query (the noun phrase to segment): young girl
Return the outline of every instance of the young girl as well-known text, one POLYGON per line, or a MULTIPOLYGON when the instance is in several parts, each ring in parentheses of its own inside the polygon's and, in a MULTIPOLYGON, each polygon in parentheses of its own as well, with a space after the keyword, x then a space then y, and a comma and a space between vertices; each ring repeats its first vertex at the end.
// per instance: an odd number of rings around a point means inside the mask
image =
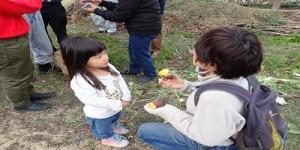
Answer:
POLYGON ((65 39, 62 45, 62 55, 64 62, 67 67, 70 79, 71 79, 71 87, 78 99, 85 105, 83 109, 88 122, 95 137, 101 140, 102 144, 117 147, 124 147, 129 144, 128 140, 119 134, 124 134, 128 133, 128 129, 120 125, 118 121, 121 115, 121 110, 128 106, 131 96, 130 92, 123 78, 113 65, 109 64, 109 58, 105 51, 105 46, 101 43, 92 39, 81 37, 65 39))
POLYGON ((217 90, 209 90, 202 93, 196 106, 194 102, 196 85, 207 84, 213 82, 226 82, 238 85, 242 88, 249 89, 249 84, 245 77, 256 73, 260 70, 262 59, 262 49, 261 44, 255 35, 239 28, 218 28, 208 32, 201 37, 195 45, 193 57, 193 64, 197 67, 198 82, 191 82, 174 77, 170 79, 162 78, 159 82, 160 85, 171 88, 190 93, 190 95, 187 99, 186 104, 187 110, 183 111, 170 104, 160 105, 161 107, 154 109, 150 109, 146 106, 144 107, 147 112, 161 117, 169 123, 146 123, 140 126, 138 133, 139 138, 144 142, 158 149, 171 150, 196 149, 201 150, 205 149, 218 150, 238 150, 233 141, 237 134, 244 126, 246 121, 242 114, 245 112, 245 104, 242 100, 228 92, 217 90))

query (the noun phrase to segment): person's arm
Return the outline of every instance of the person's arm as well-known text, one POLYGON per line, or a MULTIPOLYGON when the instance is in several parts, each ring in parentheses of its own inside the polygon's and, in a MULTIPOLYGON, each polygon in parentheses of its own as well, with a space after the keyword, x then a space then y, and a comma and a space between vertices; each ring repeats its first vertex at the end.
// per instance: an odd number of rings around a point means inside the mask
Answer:
POLYGON ((0 0, 0 14, 5 15, 22 15, 26 13, 32 13, 42 8, 42 4, 41 0, 0 0))
POLYGON ((192 82, 187 80, 183 80, 183 86, 177 90, 188 93, 191 93, 197 88, 195 87, 201 84, 198 82, 192 82))
POLYGON ((120 100, 108 99, 106 96, 105 92, 101 91, 98 90, 94 88, 89 84, 81 77, 78 76, 73 78, 71 82, 71 87, 74 92, 76 96, 80 101, 86 105, 87 105, 99 108, 107 108, 116 111, 121 111, 122 109, 122 104, 120 100), (95 91, 97 90, 98 92, 95 91))
POLYGON ((217 98, 223 97, 225 101, 227 96, 224 96, 224 92, 213 92, 209 91, 202 94, 201 99, 198 104, 194 115, 189 114, 179 109, 174 106, 168 104, 163 107, 157 108, 153 114, 160 116, 174 127, 179 131, 190 138, 204 145, 209 146, 215 146, 219 144, 223 141, 227 139, 238 131, 241 130, 245 123, 245 119, 239 113, 234 111, 227 108, 223 105, 219 104, 218 101, 212 99, 217 98))
POLYGON ((101 1, 103 2, 99 5, 105 7, 106 9, 111 11, 115 9, 118 3, 111 2, 107 1, 101 1))
POLYGON ((140 0, 120 0, 118 4, 117 4, 115 9, 113 10, 102 10, 98 8, 97 7, 94 11, 94 13, 102 17, 107 20, 114 22, 123 22, 127 20, 132 17, 133 14, 138 7, 140 2, 140 0))

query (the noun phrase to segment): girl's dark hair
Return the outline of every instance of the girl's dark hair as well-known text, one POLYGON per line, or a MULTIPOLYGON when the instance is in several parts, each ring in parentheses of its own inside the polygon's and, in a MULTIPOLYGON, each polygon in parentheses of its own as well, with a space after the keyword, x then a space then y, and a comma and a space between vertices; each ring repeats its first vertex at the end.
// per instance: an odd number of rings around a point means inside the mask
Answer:
POLYGON ((263 58, 262 49, 261 43, 255 35, 240 28, 218 28, 210 31, 206 33, 199 39, 195 45, 195 51, 197 59, 196 61, 206 64, 216 65, 216 69, 215 73, 223 78, 227 79, 231 79, 241 77, 246 77, 252 74, 257 73, 260 69, 263 58))
MULTIPOLYGON (((72 38, 68 38, 63 41, 61 49, 62 57, 66 66, 68 71, 69 77, 71 79, 78 73, 82 75, 82 76, 89 84, 95 88, 100 90, 104 90, 105 86, 99 81, 95 75, 89 71, 87 69, 87 63, 90 57, 94 56, 100 53, 106 49, 105 45, 103 43, 93 39, 91 39, 84 37, 74 37, 72 38)), ((112 75, 116 76, 119 74, 109 67, 106 68, 112 75)))

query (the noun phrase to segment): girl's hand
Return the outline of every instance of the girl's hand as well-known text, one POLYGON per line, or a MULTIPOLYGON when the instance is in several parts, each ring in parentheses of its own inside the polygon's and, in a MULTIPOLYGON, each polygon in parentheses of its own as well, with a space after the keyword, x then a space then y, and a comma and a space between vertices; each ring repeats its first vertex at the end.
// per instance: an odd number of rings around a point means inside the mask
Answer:
POLYGON ((126 101, 121 100, 122 107, 123 109, 129 106, 129 102, 127 101, 126 101))
POLYGON ((184 84, 183 80, 182 80, 177 77, 173 75, 172 74, 172 78, 159 78, 158 82, 160 86, 171 88, 178 89, 182 88, 183 84, 184 84))

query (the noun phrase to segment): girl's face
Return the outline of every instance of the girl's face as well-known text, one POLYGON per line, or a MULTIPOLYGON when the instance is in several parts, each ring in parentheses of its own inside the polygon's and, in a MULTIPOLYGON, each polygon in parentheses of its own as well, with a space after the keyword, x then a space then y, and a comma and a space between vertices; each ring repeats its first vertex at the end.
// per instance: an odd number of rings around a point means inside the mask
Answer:
POLYGON ((193 64, 196 68, 196 69, 200 75, 202 72, 203 77, 204 76, 210 75, 215 73, 214 72, 216 71, 216 66, 209 63, 209 64, 202 63, 199 61, 197 61, 197 56, 194 50, 193 53, 193 64))
POLYGON ((108 56, 106 52, 107 51, 102 51, 102 52, 97 54, 97 55, 90 57, 87 63, 87 67, 93 69, 106 68, 108 66, 109 60, 108 56))

